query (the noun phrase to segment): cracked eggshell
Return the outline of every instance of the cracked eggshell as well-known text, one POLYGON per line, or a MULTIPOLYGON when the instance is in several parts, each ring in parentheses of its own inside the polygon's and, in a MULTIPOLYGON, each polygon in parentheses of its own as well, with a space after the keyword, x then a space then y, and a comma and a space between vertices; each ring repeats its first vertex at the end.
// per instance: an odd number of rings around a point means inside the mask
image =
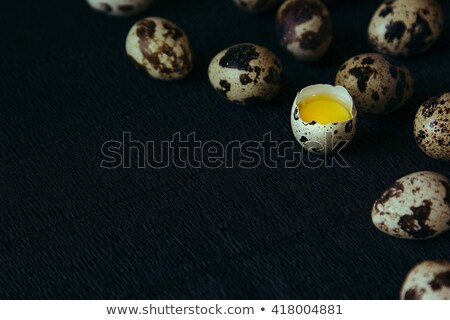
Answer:
POLYGON ((273 52, 264 47, 253 44, 246 43, 233 46, 224 50, 215 56, 210 63, 208 71, 209 79, 215 90, 229 100, 237 104, 246 105, 254 105, 265 102, 275 97, 281 88, 282 76, 282 66, 280 61, 273 52))
POLYGON ((332 41, 332 21, 327 7, 319 0, 287 0, 282 4, 277 13, 276 18, 276 31, 280 44, 284 48, 298 59, 307 62, 317 61, 325 55, 332 41))
POLYGON ((368 32, 369 40, 372 45, 377 51, 393 56, 408 56, 421 53, 429 48, 439 37, 443 30, 444 22, 444 15, 443 10, 439 2, 435 0, 386 0, 376 11, 369 25, 368 32))
POLYGON ((126 17, 139 14, 143 12, 150 7, 154 0, 87 0, 88 4, 95 10, 110 16, 122 17, 126 17))
POLYGON ((249 12, 256 13, 262 12, 268 10, 273 7, 277 4, 278 0, 233 0, 234 3, 240 8, 244 10, 249 12))
POLYGON ((174 80, 184 78, 191 72, 193 65, 192 51, 187 37, 183 31, 173 23, 163 18, 150 17, 139 21, 130 30, 126 40, 126 50, 130 60, 134 63, 137 68, 145 70, 151 77, 161 80, 174 80))
POLYGON ((414 124, 414 136, 417 143, 424 153, 437 160, 446 161, 450 161, 450 93, 445 93, 429 99, 420 107, 415 117, 414 124))
POLYGON ((404 281, 401 291, 400 298, 403 300, 450 300, 450 261, 438 260, 428 260, 417 265, 409 272, 404 281))
POLYGON ((309 152, 324 155, 329 155, 342 150, 352 141, 356 133, 357 111, 354 105, 351 97, 347 90, 343 87, 323 84, 309 86, 303 89, 298 93, 291 109, 291 125, 292 131, 298 143, 309 152), (352 118, 347 121, 323 125, 313 121, 309 123, 303 121, 300 116, 299 107, 299 103, 304 99, 319 94, 325 94, 338 97, 347 103, 352 118))
POLYGON ((410 174, 395 181, 375 202, 372 209, 372 222, 379 230, 392 236, 405 239, 427 239, 432 238, 450 229, 450 185, 449 180, 446 176, 433 172, 424 171, 410 174))
POLYGON ((337 74, 335 83, 345 87, 351 95, 359 112, 375 114, 385 114, 393 112, 402 106, 413 94, 414 88, 414 81, 408 69, 391 58, 381 54, 372 53, 358 55, 349 59, 341 66, 337 74))

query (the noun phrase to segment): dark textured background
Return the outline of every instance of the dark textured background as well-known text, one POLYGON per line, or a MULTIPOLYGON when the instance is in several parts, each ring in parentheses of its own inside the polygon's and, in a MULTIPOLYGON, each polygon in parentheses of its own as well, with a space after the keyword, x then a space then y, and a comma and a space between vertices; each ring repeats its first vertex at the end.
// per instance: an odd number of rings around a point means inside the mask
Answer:
MULTIPOLYGON (((213 139, 226 143, 233 140, 261 139, 270 130, 275 140, 293 140, 289 122, 291 104, 297 90, 314 83, 331 83, 340 64, 349 57, 371 50, 366 41, 366 27, 379 1, 363 1, 330 7, 335 27, 335 37, 330 51, 321 62, 309 65, 297 62, 281 50, 276 41, 273 29, 273 12, 261 15, 250 15, 236 9, 230 0, 160 1, 147 14, 166 17, 182 27, 190 38, 196 57, 196 68, 190 77, 177 83, 158 82, 135 70, 124 53, 125 36, 136 19, 111 19, 94 12, 81 0, 24 0, 1 2, 0 92, 0 298, 95 298, 112 299, 207 298, 326 299, 333 298, 396 299, 406 272, 417 262, 431 258, 450 258, 450 233, 425 242, 404 241, 384 235, 371 225, 370 212, 373 201, 395 179, 417 170, 431 170, 450 175, 449 165, 430 160, 416 146, 411 133, 414 114, 421 102, 431 96, 450 89, 450 31, 448 22, 440 41, 426 54, 403 61, 416 78, 416 94, 409 104, 391 116, 378 118, 361 117, 356 140, 345 153, 350 169, 223 169, 127 169, 101 170, 101 146, 106 140, 120 139, 123 131, 129 131, 139 140, 167 140, 176 132, 195 132, 203 140, 213 139), (231 105, 214 92, 207 79, 207 63, 219 51, 238 42, 254 42, 271 48, 281 59, 285 68, 285 82, 279 97, 270 105, 254 109, 231 105)), ((450 21, 450 4, 444 0, 445 13, 450 21)))

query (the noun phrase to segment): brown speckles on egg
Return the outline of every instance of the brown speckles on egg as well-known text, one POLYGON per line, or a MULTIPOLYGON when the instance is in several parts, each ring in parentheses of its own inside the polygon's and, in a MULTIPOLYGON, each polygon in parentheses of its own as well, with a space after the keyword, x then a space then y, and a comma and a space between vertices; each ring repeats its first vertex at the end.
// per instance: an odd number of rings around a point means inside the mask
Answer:
MULTIPOLYGON (((396 181, 380 196, 380 198, 375 201, 375 206, 379 205, 383 205, 392 198, 397 198, 404 192, 404 188, 403 183, 396 181)), ((379 214, 385 214, 382 210, 379 214)))
POLYGON ((156 79, 167 80, 173 80, 182 78, 188 75, 192 69, 192 52, 187 37, 176 25, 169 21, 161 18, 151 17, 139 21, 133 26, 128 35, 126 45, 128 54, 134 63, 140 66, 147 71, 149 75, 156 79))
POLYGON ((280 77, 280 73, 275 68, 271 67, 269 67, 268 70, 268 75, 263 78, 264 81, 269 84, 279 84, 281 80, 280 77))
POLYGON ((352 68, 348 71, 350 75, 354 76, 357 80, 357 85, 360 92, 365 92, 367 87, 367 83, 373 73, 373 69, 370 67, 354 67, 356 68, 352 68))
POLYGON ((445 93, 431 98, 424 102, 417 112, 414 121, 414 136, 417 143, 423 152, 432 158, 443 161, 450 161, 450 123, 449 119, 450 109, 450 93, 445 93))
POLYGON ((428 260, 420 263, 413 268, 407 275, 401 289, 400 298, 406 300, 450 300, 450 261, 440 260, 428 260))
POLYGON ((408 233, 411 237, 420 239, 423 238, 428 238, 434 235, 436 232, 427 225, 427 221, 429 217, 431 210, 431 205, 432 203, 428 200, 424 200, 423 205, 416 207, 411 207, 412 214, 400 217, 398 224, 402 230, 408 233))
POLYGON ((419 12, 416 15, 416 20, 408 31, 410 34, 410 40, 406 44, 406 48, 408 48, 411 55, 419 53, 425 48, 430 46, 433 41, 433 31, 430 26, 430 22, 426 21, 428 20, 423 18, 419 12))
POLYGON ((380 54, 369 53, 356 56, 346 61, 339 70, 336 76, 336 84, 344 86, 350 93, 359 111, 366 113, 383 114, 393 112, 404 104, 412 96, 414 83, 413 79, 409 71, 395 60, 380 54))
POLYGON ((372 210, 372 220, 375 226, 385 233, 396 237, 408 239, 428 239, 447 231, 450 227, 445 223, 450 217, 450 206, 445 202, 446 190, 443 186, 443 182, 448 183, 448 178, 442 175, 432 172, 416 172, 398 180, 375 201, 372 210))
POLYGON ((225 96, 227 95, 227 94, 231 89, 231 85, 228 81, 224 80, 221 80, 219 83, 219 88, 217 88, 217 91, 221 94, 225 96))
POLYGON ((439 99, 442 97, 440 96, 436 96, 431 98, 430 98, 422 104, 421 110, 423 117, 428 118, 432 117, 438 105, 439 104, 444 104, 446 100, 442 100, 443 103, 439 103, 439 99))
POLYGON ((306 136, 302 136, 300 139, 300 142, 305 143, 309 140, 308 139, 306 136))
POLYGON ((446 287, 450 288, 450 269, 449 271, 443 272, 441 272, 435 275, 434 277, 429 283, 431 287, 434 291, 438 291, 446 287))
POLYGON ((146 10, 153 2, 153 0, 87 0, 87 1, 93 9, 97 10, 106 14, 110 16, 121 17, 128 17, 134 15, 139 14, 146 10))
POLYGON ((346 123, 345 128, 345 132, 347 133, 351 133, 353 129, 353 121, 350 121, 346 123))
POLYGON ((295 121, 299 120, 299 112, 298 108, 294 108, 293 117, 295 121))
POLYGON ((371 57, 370 56, 366 56, 365 58, 364 56, 364 60, 363 58, 361 62, 363 65, 369 65, 373 64, 375 60, 371 57))
POLYGON ((440 35, 443 29, 443 20, 444 20, 442 8, 438 1, 434 0, 396 0, 394 1, 385 1, 378 9, 375 13, 370 23, 368 31, 369 39, 373 47, 380 52, 394 56, 408 56, 420 53, 428 49, 437 39, 440 35))
POLYGON ((332 34, 332 24, 329 12, 320 0, 286 0, 279 9, 276 18, 276 30, 279 41, 283 47, 297 58, 304 61, 315 61, 320 59, 326 52, 331 44, 332 34))
POLYGON ((379 101, 380 97, 378 92, 374 91, 373 91, 371 95, 372 99, 376 102, 379 101))
POLYGON ((180 28, 179 28, 175 25, 172 23, 168 21, 163 21, 163 23, 162 23, 165 30, 164 32, 164 36, 169 37, 176 41, 181 38, 182 38, 184 34, 183 33, 180 28))
POLYGON ((422 296, 425 291, 425 289, 423 289, 411 288, 406 291, 404 298, 406 300, 421 300, 422 296))
POLYGON ((450 208, 450 183, 446 181, 441 181, 441 182, 443 185, 446 191, 445 198, 444 196, 444 201, 450 208))
POLYGON ((258 59, 259 54, 256 50, 256 46, 252 44, 243 44, 241 45, 234 46, 228 49, 219 61, 220 66, 224 68, 228 68, 247 71, 252 72, 254 68, 250 65, 250 61, 258 59))
POLYGON ((254 44, 245 43, 236 45, 222 51, 213 58, 209 66, 208 73, 210 81, 214 88, 232 102, 244 105, 259 105, 273 98, 278 92, 281 86, 282 70, 281 63, 277 57, 268 49, 254 44), (225 92, 220 84, 223 80, 230 84, 230 89, 225 92))
POLYGON ((110 4, 106 3, 100 3, 99 5, 101 10, 106 11, 104 12, 110 13, 114 10, 113 9, 110 4))
POLYGON ((243 73, 245 74, 241 74, 239 78, 240 78, 240 81, 242 85, 246 85, 253 82, 253 80, 248 76, 250 75, 243 73))
POLYGON ((398 68, 395 66, 390 66, 389 69, 389 71, 393 79, 398 79, 398 68))
POLYGON ((394 21, 396 22, 392 22, 386 26, 386 31, 384 36, 386 41, 388 42, 392 42, 396 39, 398 40, 402 39, 403 36, 406 30, 406 28, 405 24, 401 21, 394 21))
POLYGON ((392 1, 387 1, 381 9, 379 13, 379 16, 384 18, 393 12, 392 1))
POLYGON ((421 130, 420 130, 416 133, 415 137, 418 144, 421 144, 422 142, 426 137, 425 131, 421 130))

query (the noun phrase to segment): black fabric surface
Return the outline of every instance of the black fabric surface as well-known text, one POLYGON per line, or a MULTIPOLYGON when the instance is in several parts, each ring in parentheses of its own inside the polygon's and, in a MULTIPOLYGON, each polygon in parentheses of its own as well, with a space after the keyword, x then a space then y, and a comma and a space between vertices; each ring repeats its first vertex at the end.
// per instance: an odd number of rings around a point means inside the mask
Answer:
MULTIPOLYGON (((371 51, 366 39, 366 27, 380 1, 362 1, 330 6, 335 28, 334 41, 326 57, 318 63, 306 64, 294 60, 278 46, 274 31, 274 11, 258 16, 239 11, 229 0, 159 0, 146 15, 167 17, 186 31, 195 52, 195 70, 188 78, 177 82, 157 82, 133 68, 124 51, 125 36, 137 18, 111 19, 92 11, 83 0, 24 0, 1 2, 0 95, 0 298, 107 299, 242 299, 397 299, 404 276, 413 265, 424 259, 450 259, 450 233, 428 241, 407 241, 392 238, 378 231, 371 223, 370 212, 373 202, 392 181, 406 174, 421 170, 433 170, 450 176, 450 165, 429 159, 417 148, 412 135, 412 124, 415 113, 422 101, 438 93, 450 90, 450 23, 437 44, 425 54, 401 61, 412 71, 416 81, 416 93, 408 104, 393 115, 378 118, 360 117, 357 138, 344 155, 351 168, 290 169, 259 167, 255 169, 179 169, 172 167, 160 170, 131 168, 110 170, 100 168, 102 143, 111 139, 120 140, 123 132, 130 132, 135 140, 167 140, 178 131, 187 134, 195 131, 200 140, 217 140, 225 144, 234 140, 260 140, 268 131, 276 141, 293 141, 289 119, 291 105, 297 90, 314 83, 332 83, 338 67, 351 56, 371 51), (269 47, 280 57, 285 69, 284 85, 278 97, 267 106, 248 108, 231 105, 213 90, 207 79, 207 67, 211 58, 222 49, 240 42, 252 42, 269 47)), ((450 3, 443 1, 445 13, 450 21, 450 3)))

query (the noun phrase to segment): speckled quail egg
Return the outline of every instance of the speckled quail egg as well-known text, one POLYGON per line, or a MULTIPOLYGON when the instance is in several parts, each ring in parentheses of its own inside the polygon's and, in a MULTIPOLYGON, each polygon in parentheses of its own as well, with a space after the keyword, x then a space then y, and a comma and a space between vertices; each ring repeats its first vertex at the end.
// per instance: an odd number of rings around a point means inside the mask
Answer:
POLYGON ((234 3, 240 8, 246 11, 256 13, 265 11, 273 7, 277 4, 278 0, 233 0, 234 3))
POLYGON ((245 105, 254 105, 265 102, 275 97, 280 90, 282 78, 282 66, 280 60, 268 48, 253 44, 245 43, 232 46, 222 51, 214 57, 210 63, 208 72, 210 81, 216 91, 231 101, 238 104, 245 105))
POLYGON ((335 86, 323 84, 318 84, 307 87, 301 90, 297 95, 293 104, 291 112, 291 125, 292 131, 297 141, 303 148, 309 152, 322 155, 330 155, 342 151, 353 139, 356 133, 357 111, 353 103, 352 98, 346 89, 340 86, 335 86))
POLYGON ((153 0, 86 0, 92 8, 98 11, 106 14, 110 16, 125 17, 135 15, 141 13, 147 9, 153 2, 153 0))
POLYGON ((276 28, 277 36, 282 47, 284 48, 298 59, 307 62, 317 61, 325 55, 332 41, 332 21, 327 7, 319 0, 287 0, 282 4, 277 13, 276 18, 276 28))
POLYGON ((394 56, 408 56, 421 53, 429 48, 439 37, 442 32, 444 24, 444 16, 442 8, 439 2, 435 0, 386 0, 376 11, 370 23, 368 30, 369 40, 372 45, 377 51, 394 56))
POLYGON ((173 23, 163 18, 151 17, 138 21, 130 30, 126 40, 126 50, 129 57, 136 67, 142 69, 146 70, 149 75, 156 79, 165 80, 176 80, 187 76, 193 68, 193 64, 192 51, 187 37, 183 31, 173 23))
POLYGON ((420 148, 429 156, 435 159, 445 161, 450 161, 450 93, 445 93, 429 99, 420 107, 415 117, 414 124, 414 133, 415 139, 420 148))
POLYGON ((383 232, 395 237, 406 239, 427 239, 432 238, 450 229, 450 185, 449 180, 446 176, 433 172, 424 171, 410 174, 399 179, 392 184, 375 202, 372 209, 372 220, 375 226, 383 232))
POLYGON ((408 69, 391 58, 380 54, 372 53, 368 53, 355 56, 345 62, 340 68, 336 77, 336 85, 344 86, 348 90, 352 96, 359 112, 363 113, 382 114, 386 114, 394 111, 403 105, 413 94, 414 81, 408 69))
POLYGON ((427 260, 417 265, 410 271, 406 277, 401 290, 401 300, 450 300, 450 261, 438 260, 427 260))

